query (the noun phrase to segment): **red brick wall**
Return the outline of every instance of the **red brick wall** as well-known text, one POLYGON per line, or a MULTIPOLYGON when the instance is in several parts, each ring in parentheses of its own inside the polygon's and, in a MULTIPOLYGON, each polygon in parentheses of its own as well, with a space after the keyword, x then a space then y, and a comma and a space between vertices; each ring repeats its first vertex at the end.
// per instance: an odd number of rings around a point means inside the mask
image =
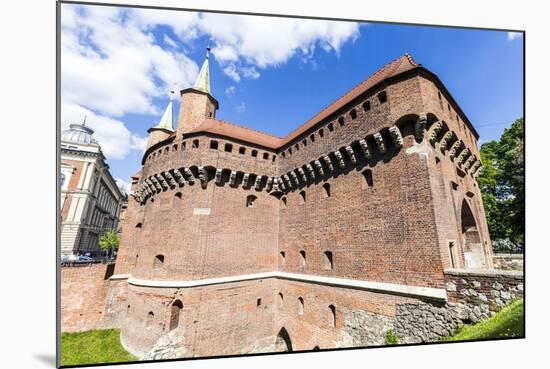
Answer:
POLYGON ((65 266, 61 268, 61 330, 65 332, 95 329, 102 327, 117 327, 119 323, 115 317, 119 305, 125 298, 125 289, 126 281, 123 283, 110 281, 105 278, 112 274, 114 264, 85 264, 78 266, 65 266), (118 289, 111 289, 118 285, 118 289))

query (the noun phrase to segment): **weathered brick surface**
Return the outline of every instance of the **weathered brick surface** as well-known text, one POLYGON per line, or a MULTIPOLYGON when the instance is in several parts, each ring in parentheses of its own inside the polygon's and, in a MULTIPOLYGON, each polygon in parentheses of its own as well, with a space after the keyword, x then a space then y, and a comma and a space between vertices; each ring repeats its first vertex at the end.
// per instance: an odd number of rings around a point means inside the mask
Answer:
POLYGON ((61 330, 65 332, 95 329, 102 327, 118 327, 120 323, 118 315, 120 308, 126 299, 126 281, 111 281, 107 278, 113 273, 114 264, 101 264, 86 264, 75 266, 62 266, 61 271, 61 330))
MULTIPOLYGON (((427 287, 445 288, 445 270, 451 266, 450 241, 458 250, 453 267, 462 267, 476 257, 484 258, 484 268, 491 268, 491 246, 479 189, 473 175, 465 171, 437 142, 448 129, 479 159, 475 136, 464 123, 454 103, 447 104, 449 96, 425 75, 410 73, 370 90, 291 141, 274 150, 210 133, 190 133, 210 111, 205 95, 183 94, 178 131, 171 137, 149 148, 145 154, 141 171, 134 178, 133 191, 144 178, 173 169, 205 167, 208 173, 208 183, 204 188, 198 180, 162 190, 141 202, 130 198, 115 272, 148 281, 183 281, 217 278, 278 270, 288 272, 427 287), (239 171, 239 184, 244 173, 269 176, 280 176, 330 154, 335 172, 322 163, 326 176, 308 180, 287 192, 254 188, 232 187, 226 181, 230 170, 239 171), (442 129, 432 144, 427 137, 415 138, 416 121, 426 119, 428 131, 438 121, 442 121, 442 129), (396 146, 388 129, 395 126, 403 137, 403 147, 396 146), (366 138, 373 156, 367 159, 357 142, 366 138), (382 155, 373 136, 381 133, 387 151, 382 155), (215 184, 215 169, 223 169, 223 185, 215 184), (338 168, 336 149, 342 153, 345 168, 338 168), (257 196, 253 207, 245 206, 249 195, 257 196), (356 164, 345 149, 346 145, 353 148, 356 164), (366 169, 372 172, 372 184, 365 179, 366 169), (223 151, 226 143, 234 145, 231 153, 223 151), (332 269, 325 253, 332 252, 332 269), (218 142, 217 150, 210 147, 212 139, 218 142), (381 91, 386 93, 387 102, 379 98, 381 91), (247 149, 244 155, 239 154, 239 147, 247 149), (330 197, 326 191, 326 184, 330 184, 330 197), (368 100, 371 109, 363 109, 368 100)), ((378 342, 385 332, 364 332, 365 338, 350 338, 350 322, 367 321, 374 316, 384 317, 383 327, 391 326, 399 305, 420 303, 415 298, 272 278, 184 289, 128 286, 126 313, 116 309, 121 319, 123 345, 142 356, 158 342, 172 342, 167 323, 172 303, 176 297, 184 305, 180 325, 186 356, 202 356, 280 350, 277 334, 284 326, 295 349, 327 348, 371 340, 378 342), (336 327, 330 327, 330 304, 336 308, 336 327), (298 297, 304 298, 304 314, 298 313, 298 297), (154 316, 147 326, 149 311, 154 316), (255 307, 261 297, 261 307, 255 307)), ((157 345, 158 351, 148 357, 169 354, 157 345)))

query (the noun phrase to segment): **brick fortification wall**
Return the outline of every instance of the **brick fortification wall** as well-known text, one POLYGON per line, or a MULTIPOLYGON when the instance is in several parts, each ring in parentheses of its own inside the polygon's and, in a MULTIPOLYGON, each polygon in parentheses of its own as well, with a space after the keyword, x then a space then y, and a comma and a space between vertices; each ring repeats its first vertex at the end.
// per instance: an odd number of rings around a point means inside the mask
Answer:
MULTIPOLYGON (((141 170, 133 179, 132 190, 135 196, 129 199, 112 289, 105 297, 110 315, 101 324, 119 324, 123 346, 138 356, 151 359, 373 345, 383 344, 387 330, 395 330, 403 342, 425 342, 450 334, 458 325, 495 310, 477 311, 471 302, 449 292, 449 268, 492 268, 492 250, 476 178, 479 161, 476 138, 465 117, 447 91, 428 73, 414 69, 357 94, 315 123, 290 134, 288 140, 261 136, 246 142, 245 138, 260 135, 249 130, 238 138, 212 130, 201 131, 202 120, 214 107, 188 89, 182 99, 182 108, 191 124, 146 149, 141 170)), ((393 71, 412 61, 406 56, 382 71, 393 71)), ((243 129, 216 122, 218 128, 243 133, 243 129)))
POLYGON ((85 264, 70 266, 62 266, 61 271, 61 332, 81 331, 102 328, 119 327, 118 316, 121 305, 126 299, 125 294, 127 285, 126 281, 112 281, 108 279, 112 274, 114 269, 114 264, 85 264))

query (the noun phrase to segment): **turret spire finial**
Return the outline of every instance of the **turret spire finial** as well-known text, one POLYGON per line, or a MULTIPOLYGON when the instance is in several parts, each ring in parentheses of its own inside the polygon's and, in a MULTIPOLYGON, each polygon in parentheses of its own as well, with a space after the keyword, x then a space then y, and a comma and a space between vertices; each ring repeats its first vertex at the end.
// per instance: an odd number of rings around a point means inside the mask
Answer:
POLYGON ((205 59, 198 76, 195 84, 193 88, 201 91, 210 94, 210 89, 209 66, 209 59, 210 45, 207 45, 205 59))

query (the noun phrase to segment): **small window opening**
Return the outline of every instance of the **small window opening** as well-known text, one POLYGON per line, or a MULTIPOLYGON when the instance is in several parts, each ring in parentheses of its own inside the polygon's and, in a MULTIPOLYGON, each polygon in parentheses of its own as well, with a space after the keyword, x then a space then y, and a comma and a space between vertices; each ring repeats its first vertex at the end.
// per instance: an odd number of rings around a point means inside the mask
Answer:
POLYGON ((299 304, 298 305, 298 313, 299 315, 303 315, 304 313, 304 301, 302 297, 299 297, 298 300, 299 304))
POLYGON ((452 181, 451 180, 451 185, 453 190, 457 190, 459 186, 456 182, 452 181))
POLYGON ((372 187, 373 185, 373 181, 372 170, 368 169, 366 169, 366 170, 362 172, 364 178, 364 182, 367 188, 368 187, 372 187))
POLYGON ((334 305, 329 305, 330 314, 329 319, 329 321, 330 327, 335 327, 336 325, 336 309, 334 305))
POLYGON ((331 251, 326 251, 324 252, 325 258, 325 269, 328 270, 333 270, 333 255, 331 251))
POLYGON ((183 308, 183 304, 180 300, 176 300, 171 306, 170 317, 169 330, 171 330, 176 329, 179 325, 181 311, 183 308))
POLYGON ((181 145, 182 150, 184 150, 186 147, 186 143, 184 140, 181 145))
POLYGON ((447 104, 448 111, 450 112, 451 111, 450 104, 447 104))
POLYGON ((324 130, 322 129, 319 130, 319 135, 321 138, 324 137, 324 130))
POLYGON ((380 103, 384 103, 387 102, 387 95, 386 91, 383 91, 381 92, 377 95, 380 103))
POLYGON ((175 143, 173 146, 173 151, 177 151, 178 147, 177 143, 176 145, 175 143))
POLYGON ((306 252, 303 250, 302 250, 298 253, 300 253, 300 266, 301 268, 305 268, 306 264, 306 252))
POLYGON ((239 154, 244 155, 246 152, 246 148, 244 147, 240 147, 239 150, 239 154))
POLYGON ((315 135, 313 134, 311 134, 310 137, 311 142, 315 142, 315 135))
POLYGON ((257 197, 253 195, 248 195, 246 199, 246 207, 248 208, 252 208, 256 206, 257 197))
POLYGON ((256 307, 260 307, 262 303, 262 299, 260 298, 258 298, 256 302, 256 307))
POLYGON ((228 153, 232 152, 232 144, 226 143, 228 144, 225 144, 225 145, 224 151, 226 152, 230 152, 228 153))
POLYGON ((324 197, 327 198, 331 196, 331 191, 330 184, 328 183, 324 183, 326 184, 323 184, 324 193, 324 197))
POLYGON ((253 157, 257 157, 258 151, 256 150, 252 150, 251 155, 253 157))
POLYGON ((340 117, 338 120, 338 124, 341 126, 344 126, 344 117, 340 117))
POLYGON ((276 160, 276 156, 274 153, 272 157, 272 162, 275 162, 276 160))
POLYGON ((438 165, 440 165, 440 161, 442 161, 437 157, 435 157, 435 161, 436 165, 440 166, 438 165))
POLYGON ((284 209, 287 207, 287 199, 286 197, 282 197, 281 200, 281 208, 284 209))
POLYGON ((279 302, 281 306, 283 305, 284 301, 284 297, 282 293, 280 292, 278 293, 279 297, 279 302))
POLYGON ((168 148, 167 146, 165 149, 165 152, 169 152, 170 150, 169 146, 168 148))
POLYGON ((174 196, 177 198, 181 199, 182 197, 182 193, 180 192, 176 192, 174 196))
POLYGON ((264 153, 263 155, 263 159, 266 160, 270 159, 269 158, 269 154, 268 153, 264 153))
POLYGON ((284 159, 285 157, 285 152, 282 152, 281 154, 284 159))
POLYGON ((327 127, 329 131, 329 132, 333 132, 334 130, 334 125, 331 123, 329 123, 327 127))
POLYGON ((199 140, 193 140, 192 144, 192 148, 199 148, 199 140))
POLYGON ((142 223, 140 222, 138 223, 137 223, 135 227, 138 228, 142 228, 142 223))
POLYGON ((353 120, 357 118, 357 113, 355 109, 352 109, 350 113, 350 115, 352 119, 353 120))
POLYGON ((209 115, 209 117, 212 117, 213 114, 210 110, 209 115))
POLYGON ((457 268, 458 266, 458 253, 456 245, 457 244, 453 241, 449 241, 448 246, 449 246, 450 258, 451 268, 457 268))
POLYGON ((164 255, 160 254, 158 255, 156 255, 154 261, 154 265, 155 267, 159 267, 163 265, 165 260, 164 255))
POLYGON ((213 140, 211 141, 210 142, 210 149, 212 149, 217 150, 218 148, 218 141, 213 140))
POLYGON ((371 106, 370 101, 365 101, 367 102, 364 102, 362 106, 365 112, 370 110, 371 108, 371 106))
POLYGON ((304 147, 307 146, 307 141, 305 138, 302 142, 302 143, 304 147))
POLYGON ((148 314, 146 324, 147 327, 149 327, 153 324, 154 318, 154 313, 151 311, 149 311, 148 314))
POLYGON ((305 191, 302 191, 299 193, 300 197, 300 203, 303 204, 306 202, 306 195, 305 191))
POLYGON ((299 152, 299 146, 298 142, 295 146, 297 152, 298 150, 299 152))
POLYGON ((284 265, 285 265, 286 258, 285 260, 285 258, 286 254, 285 256, 285 251, 281 251, 280 254, 281 264, 284 265))

